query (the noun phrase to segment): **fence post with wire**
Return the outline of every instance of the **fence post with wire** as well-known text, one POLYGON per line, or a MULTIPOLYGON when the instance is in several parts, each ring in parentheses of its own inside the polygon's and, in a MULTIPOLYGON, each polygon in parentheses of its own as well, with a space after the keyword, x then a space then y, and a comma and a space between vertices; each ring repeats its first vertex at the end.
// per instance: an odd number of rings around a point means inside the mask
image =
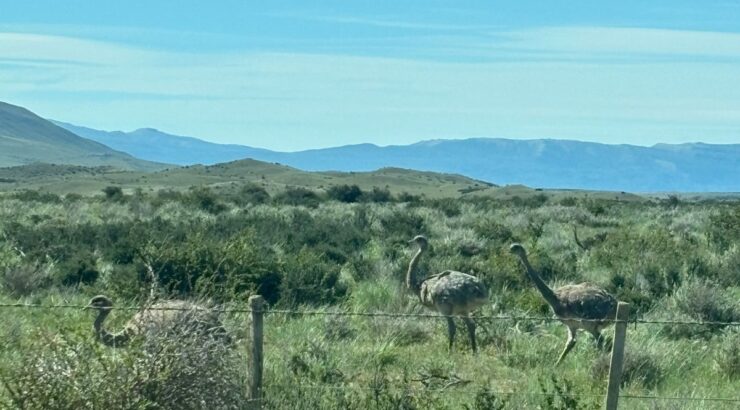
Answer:
POLYGON ((622 379, 622 375, 625 345, 627 323, 629 316, 629 312, 630 304, 623 302, 619 302, 617 308, 613 343, 610 362, 609 375, 605 405, 605 410, 616 410, 618 406, 619 392, 622 379))
POLYGON ((249 373, 248 408, 258 409, 262 408, 262 385, 263 363, 263 338, 264 334, 263 323, 264 310, 265 302, 263 297, 259 295, 254 295, 249 297, 248 302, 251 313, 250 340, 251 340, 250 353, 249 373))
MULTIPOLYGON (((263 296, 255 295, 248 298, 248 308, 222 309, 217 310, 223 313, 231 312, 250 313, 251 321, 248 332, 249 336, 247 372, 248 377, 244 409, 261 409, 265 401, 263 380, 264 358, 264 318, 266 313, 281 315, 306 315, 356 316, 374 318, 440 318, 438 314, 383 312, 350 312, 313 310, 286 310, 268 309, 263 296)), ((692 394, 671 396, 632 394, 620 394, 626 337, 626 332, 629 319, 629 304, 620 302, 614 320, 615 324, 608 382, 604 406, 607 410, 617 409, 619 400, 690 402, 715 405, 722 404, 733 406, 740 402, 740 397, 709 397, 692 394)), ((687 325, 704 326, 711 325, 740 327, 740 322, 734 321, 725 322, 680 320, 636 319, 635 324, 687 325)), ((44 304, 14 303, 0 303, 0 309, 79 309, 86 306, 67 304, 43 305, 44 304)), ((480 317, 494 320, 517 321, 521 320, 542 321, 552 321, 557 319, 550 317, 520 316, 512 315, 499 315, 480 317)), ((348 389, 375 389, 370 386, 317 386, 311 385, 307 388, 348 389)), ((506 396, 531 394, 548 395, 543 393, 508 391, 495 391, 496 395, 506 396)), ((154 307, 149 306, 147 310, 186 310, 190 308, 154 307)), ((131 311, 138 311, 142 308, 135 306, 122 306, 115 309, 131 311)), ((473 394, 469 390, 464 394, 473 394)))

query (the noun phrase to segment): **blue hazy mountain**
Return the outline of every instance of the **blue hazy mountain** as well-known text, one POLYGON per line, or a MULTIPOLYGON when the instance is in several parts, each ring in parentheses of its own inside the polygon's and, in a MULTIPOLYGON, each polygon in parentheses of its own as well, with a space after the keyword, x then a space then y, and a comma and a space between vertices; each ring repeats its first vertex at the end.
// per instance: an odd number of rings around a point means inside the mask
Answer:
POLYGON ((127 153, 115 150, 103 144, 81 137, 42 118, 22 107, 0 102, 0 167, 18 166, 39 163, 80 165, 89 166, 108 166, 125 170, 131 170, 150 171, 164 168, 165 164, 149 162, 137 158, 127 153))
POLYGON ((167 158, 167 163, 181 165, 203 164, 207 165, 247 158, 255 158, 259 155, 268 155, 271 151, 258 149, 240 145, 218 144, 205 141, 195 138, 168 134, 152 128, 142 128, 131 132, 113 131, 103 131, 57 121, 51 121, 55 124, 75 134, 105 145, 116 150, 125 152, 135 157, 150 161, 160 161, 156 158, 167 158))
POLYGON ((286 153, 235 145, 216 144, 194 138, 177 136, 150 129, 142 129, 131 132, 107 132, 56 122, 61 126, 77 134, 145 160, 185 165, 198 163, 213 164, 247 157, 262 161, 277 162, 307 171, 370 171, 385 167, 399 167, 427 171, 454 173, 498 184, 522 184, 533 187, 550 188, 567 188, 643 192, 671 191, 692 192, 740 192, 740 144, 659 144, 649 147, 551 139, 519 140, 488 138, 422 141, 414 144, 382 147, 371 144, 351 145, 286 153))

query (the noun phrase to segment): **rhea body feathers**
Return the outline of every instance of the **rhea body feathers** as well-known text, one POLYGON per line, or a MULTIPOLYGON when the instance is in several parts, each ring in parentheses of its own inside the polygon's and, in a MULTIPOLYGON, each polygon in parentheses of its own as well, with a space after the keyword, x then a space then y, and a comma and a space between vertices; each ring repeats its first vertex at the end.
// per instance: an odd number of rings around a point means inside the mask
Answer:
POLYGON ((452 315, 461 315, 466 323, 473 351, 477 351, 477 347, 475 335, 475 323, 470 316, 471 312, 488 302, 488 290, 480 279, 472 275, 452 270, 447 270, 427 277, 419 281, 416 275, 416 271, 422 255, 429 245, 426 237, 419 235, 408 242, 415 244, 418 248, 409 265, 406 277, 407 288, 418 296, 422 305, 435 310, 446 316, 448 327, 449 348, 452 349, 456 328, 452 315))
POLYGON ((109 332, 103 324, 113 308, 113 303, 107 296, 99 295, 92 298, 87 308, 99 310, 93 325, 93 330, 98 340, 107 346, 118 347, 125 346, 135 337, 155 334, 190 335, 210 335, 228 340, 228 336, 215 312, 192 302, 180 300, 171 300, 154 303, 134 315, 119 332, 109 332))
POLYGON ((582 329, 592 334, 596 340, 597 346, 601 347, 603 340, 601 330, 612 323, 616 316, 616 311, 618 303, 617 299, 599 286, 588 282, 566 285, 553 290, 545 283, 529 262, 526 251, 521 244, 516 243, 511 245, 510 252, 518 256, 527 274, 560 321, 568 327, 569 333, 566 345, 555 365, 561 363, 576 342, 576 333, 578 329, 582 329))

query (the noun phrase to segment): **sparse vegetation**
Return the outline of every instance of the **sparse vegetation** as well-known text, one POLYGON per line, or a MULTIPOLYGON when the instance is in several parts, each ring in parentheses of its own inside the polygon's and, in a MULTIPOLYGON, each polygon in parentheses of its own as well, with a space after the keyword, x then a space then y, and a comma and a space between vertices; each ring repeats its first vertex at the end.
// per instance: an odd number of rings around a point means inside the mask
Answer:
MULTIPOLYGON (((105 293, 122 306, 139 304, 148 297, 150 281, 145 264, 152 265, 164 298, 207 299, 223 307, 243 307, 249 294, 261 293, 273 307, 340 312, 424 313, 417 298, 404 290, 403 278, 412 251, 406 242, 418 233, 428 236, 432 245, 420 270, 431 273, 450 268, 476 274, 491 290, 490 302, 481 308, 483 316, 551 314, 507 249, 511 242, 522 242, 545 280, 553 286, 590 280, 632 304, 636 317, 659 320, 737 321, 740 316, 738 202, 629 202, 569 197, 543 200, 546 190, 515 201, 481 196, 450 199, 429 198, 395 188, 368 188, 351 184, 327 191, 295 186, 280 191, 250 183, 167 190, 98 189, 93 196, 66 193, 62 196, 37 189, 0 195, 0 303, 84 304, 95 294, 105 293), (573 239, 574 224, 583 240, 605 232, 603 239, 584 251, 573 239)), ((595 408, 602 403, 607 356, 593 347, 586 333, 557 371, 550 366, 560 350, 565 331, 559 323, 478 319, 479 354, 472 357, 465 333, 459 331, 453 352, 448 355, 444 323, 440 319, 267 314, 265 390, 267 408, 359 408, 450 409, 595 408)), ((224 315, 225 325, 236 342, 234 348, 163 342, 161 350, 126 348, 112 350, 95 342, 90 326, 90 313, 77 310, 13 309, 0 318, 0 408, 50 408, 237 408, 244 393, 246 313, 224 315)), ((629 327, 623 392, 636 395, 735 397, 738 390, 738 330, 736 326, 641 324, 629 327)), ((696 408, 722 408, 723 403, 698 403, 696 408)), ((649 402, 629 401, 629 407, 651 408, 649 402)), ((226 171, 211 167, 211 175, 226 171)))

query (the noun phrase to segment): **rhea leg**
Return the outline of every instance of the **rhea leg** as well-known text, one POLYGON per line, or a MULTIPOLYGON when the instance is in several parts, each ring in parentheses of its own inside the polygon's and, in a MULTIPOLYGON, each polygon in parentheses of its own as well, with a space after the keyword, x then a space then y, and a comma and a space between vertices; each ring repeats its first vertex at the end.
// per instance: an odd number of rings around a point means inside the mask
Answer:
POLYGON ((452 317, 448 316, 446 318, 448 327, 449 349, 451 352, 452 350, 453 344, 456 332, 456 326, 452 317))
POLYGON ((467 327, 468 333, 470 339, 473 352, 476 353, 477 351, 476 337, 475 335, 476 325, 474 321, 471 317, 467 316, 466 315, 463 319, 467 327))
POLYGON ((603 350, 604 344, 604 338, 602 333, 598 330, 595 329, 591 331, 591 332, 595 340, 596 345, 599 350, 603 350))
POLYGON ((568 326, 568 339, 565 347, 555 365, 559 365, 576 343, 576 330, 568 326))

